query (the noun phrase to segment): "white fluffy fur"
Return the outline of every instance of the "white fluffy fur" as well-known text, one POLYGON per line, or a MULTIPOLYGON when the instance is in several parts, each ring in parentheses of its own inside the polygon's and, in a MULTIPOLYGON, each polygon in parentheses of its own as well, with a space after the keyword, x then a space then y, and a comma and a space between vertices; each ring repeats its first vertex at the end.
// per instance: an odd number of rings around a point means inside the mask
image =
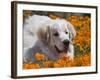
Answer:
POLYGON ((68 22, 63 19, 59 19, 53 20, 47 16, 46 16, 35 15, 31 16, 27 19, 26 20, 24 24, 24 55, 23 53, 24 62, 26 62, 26 58, 28 57, 26 57, 28 53, 27 52, 28 49, 34 46, 35 43, 38 39, 37 33, 39 29, 40 27, 41 29, 41 27, 45 29, 46 26, 54 27, 54 28, 58 29, 60 34, 59 37, 60 37, 62 41, 66 39, 68 39, 70 41, 69 48, 68 53, 67 51, 68 57, 69 55, 71 59, 72 58, 74 57, 74 49, 73 45, 71 41, 74 36, 75 38, 76 33, 74 29, 72 24, 68 22), (64 28, 65 29, 68 28, 68 32, 72 33, 71 34, 71 36, 69 39, 69 33, 67 36, 64 32, 64 28))

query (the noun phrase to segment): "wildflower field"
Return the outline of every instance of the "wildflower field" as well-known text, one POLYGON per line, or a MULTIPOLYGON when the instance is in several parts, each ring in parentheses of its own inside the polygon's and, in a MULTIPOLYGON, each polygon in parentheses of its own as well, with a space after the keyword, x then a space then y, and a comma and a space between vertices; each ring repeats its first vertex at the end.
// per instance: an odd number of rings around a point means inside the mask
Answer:
MULTIPOLYGON (((32 69, 47 68, 56 68, 67 67, 71 67, 86 66, 90 66, 91 64, 91 47, 90 49, 91 43, 91 20, 90 16, 87 15, 81 16, 72 15, 66 18, 65 19, 70 22, 70 23, 74 25, 76 32, 76 36, 73 40, 74 47, 75 51, 75 56, 73 60, 72 60, 68 57, 66 57, 63 53, 63 56, 57 60, 55 61, 46 60, 46 56, 42 54, 37 52, 34 57, 35 57, 36 61, 36 63, 31 63, 31 62, 27 64, 28 63, 24 63, 23 65, 23 69, 32 69)), ((59 18, 58 17, 58 16, 51 14, 48 15, 48 16, 53 19, 59 18)), ((29 15, 31 13, 27 14, 29 13, 25 14, 25 16, 29 15)))

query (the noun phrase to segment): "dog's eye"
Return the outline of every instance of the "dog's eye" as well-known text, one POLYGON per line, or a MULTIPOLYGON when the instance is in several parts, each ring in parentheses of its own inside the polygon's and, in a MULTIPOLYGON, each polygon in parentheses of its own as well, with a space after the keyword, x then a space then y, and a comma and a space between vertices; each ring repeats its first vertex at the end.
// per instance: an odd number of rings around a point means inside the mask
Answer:
POLYGON ((53 34, 55 35, 53 36, 59 36, 59 33, 57 32, 53 34))
POLYGON ((67 34, 68 34, 68 32, 64 32, 67 34))

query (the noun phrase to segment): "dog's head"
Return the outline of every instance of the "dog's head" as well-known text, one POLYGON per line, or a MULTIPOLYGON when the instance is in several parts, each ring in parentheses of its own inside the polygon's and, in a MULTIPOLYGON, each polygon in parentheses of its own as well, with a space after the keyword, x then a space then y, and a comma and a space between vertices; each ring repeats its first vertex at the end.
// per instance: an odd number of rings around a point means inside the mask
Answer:
POLYGON ((70 22, 68 22, 63 19, 57 19, 53 21, 50 25, 45 25, 47 26, 42 28, 41 26, 41 30, 40 28, 38 34, 40 41, 41 39, 44 43, 50 45, 48 46, 56 47, 54 48, 58 51, 56 52, 64 52, 62 51, 66 52, 68 49, 69 45, 74 37, 75 37, 76 33, 73 26, 70 22))

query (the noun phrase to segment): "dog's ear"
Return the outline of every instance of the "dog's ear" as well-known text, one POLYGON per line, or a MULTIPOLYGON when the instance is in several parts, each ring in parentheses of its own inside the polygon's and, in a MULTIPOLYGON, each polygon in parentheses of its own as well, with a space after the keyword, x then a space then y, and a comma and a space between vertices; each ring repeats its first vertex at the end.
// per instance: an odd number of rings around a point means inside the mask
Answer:
POLYGON ((43 43, 46 39, 46 28, 45 27, 41 27, 38 31, 38 36, 39 40, 43 41, 43 43))
POLYGON ((73 39, 76 35, 76 32, 73 25, 69 22, 67 22, 67 26, 70 32, 69 37, 71 38, 69 39, 73 39))
POLYGON ((50 26, 47 26, 46 31, 46 40, 49 45, 50 41, 50 37, 51 33, 50 34, 51 30, 50 32, 50 26))
POLYGON ((40 39, 43 43, 48 44, 50 43, 50 37, 51 39, 50 34, 51 36, 50 31, 50 27, 48 26, 44 26, 46 27, 41 27, 38 32, 38 35, 39 41, 40 39))
POLYGON ((46 40, 49 46, 50 44, 50 46, 53 45, 54 45, 53 37, 52 32, 53 31, 51 27, 49 26, 47 27, 46 40))

